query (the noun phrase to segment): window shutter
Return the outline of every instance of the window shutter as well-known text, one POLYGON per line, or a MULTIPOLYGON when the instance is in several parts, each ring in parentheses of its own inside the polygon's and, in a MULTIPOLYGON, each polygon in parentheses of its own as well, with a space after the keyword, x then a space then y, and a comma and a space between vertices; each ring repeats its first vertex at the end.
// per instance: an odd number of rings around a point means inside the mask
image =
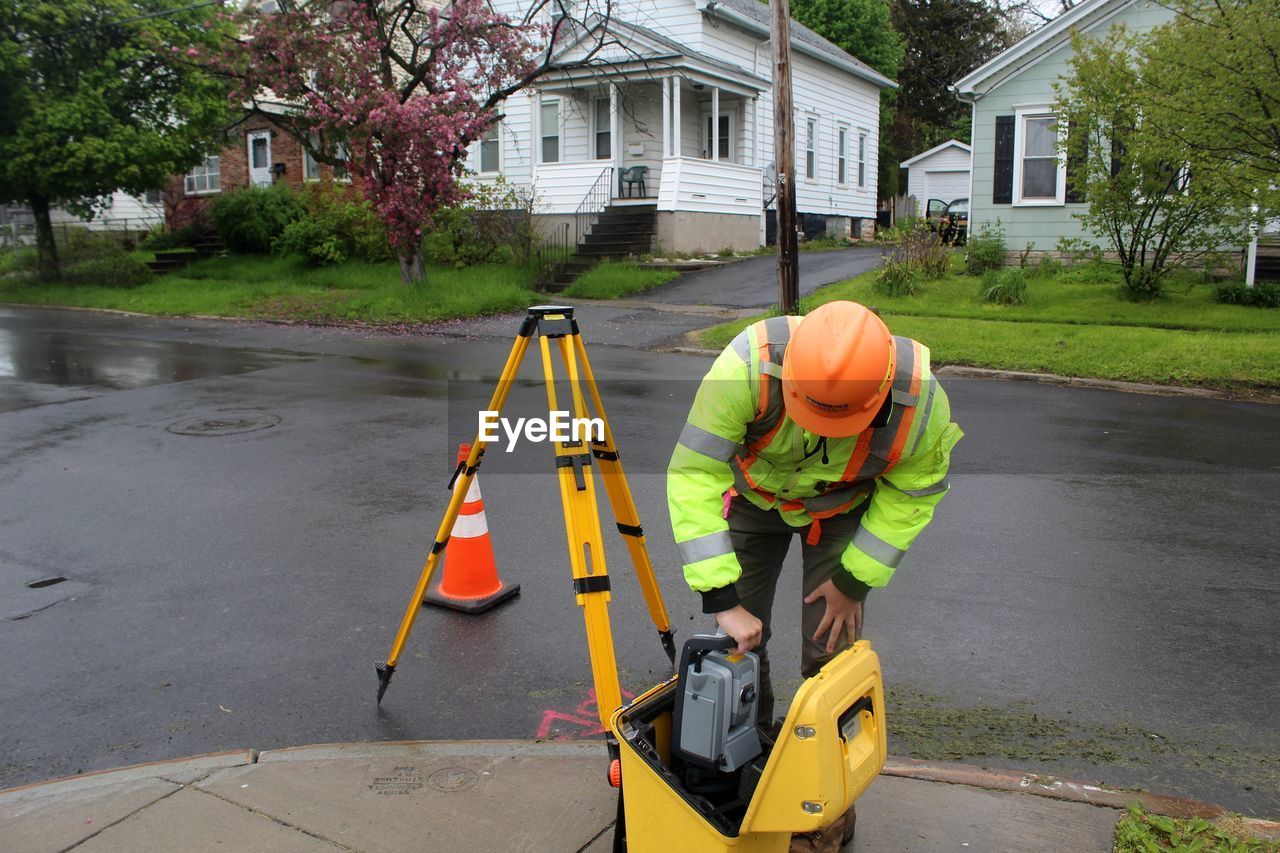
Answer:
POLYGON ((1086 201, 1085 181, 1087 165, 1087 137, 1077 122, 1071 120, 1068 125, 1068 145, 1066 163, 1066 203, 1081 203, 1086 201))
POLYGON ((1014 140, 1014 115, 996 116, 995 121, 994 170, 992 204, 1011 204, 1013 192, 1014 140))

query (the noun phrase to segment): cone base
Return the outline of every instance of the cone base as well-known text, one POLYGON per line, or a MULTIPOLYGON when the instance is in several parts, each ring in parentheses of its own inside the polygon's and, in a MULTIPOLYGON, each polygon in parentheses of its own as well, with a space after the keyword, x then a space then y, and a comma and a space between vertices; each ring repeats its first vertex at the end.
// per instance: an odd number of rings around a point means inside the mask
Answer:
POLYGON ((469 614, 476 614, 484 612, 519 594, 520 588, 519 583, 514 585, 505 585, 495 593, 479 598, 457 598, 449 597, 439 594, 437 590, 429 590, 424 597, 423 606, 432 605, 469 614))

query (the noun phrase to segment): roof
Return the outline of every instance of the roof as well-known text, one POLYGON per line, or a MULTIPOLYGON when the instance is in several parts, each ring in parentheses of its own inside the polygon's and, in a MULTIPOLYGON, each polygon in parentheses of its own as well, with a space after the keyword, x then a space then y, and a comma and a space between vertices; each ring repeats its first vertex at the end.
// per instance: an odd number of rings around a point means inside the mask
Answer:
POLYGON ((899 164, 900 168, 907 167, 927 158, 949 147, 956 147, 971 155, 973 150, 970 145, 954 139, 946 141, 899 164))
MULTIPOLYGON (((623 59, 605 57, 586 65, 590 69, 615 69, 623 73, 630 65, 639 64, 642 70, 651 71, 654 65, 669 67, 690 67, 691 63, 716 76, 746 84, 759 91, 768 86, 768 80, 734 64, 693 52, 673 39, 646 27, 616 18, 607 21, 599 15, 593 15, 574 36, 556 49, 555 57, 562 57, 584 41, 592 37, 602 27, 615 36, 629 36, 631 40, 625 46, 633 55, 623 59)), ((547 72, 565 71, 566 67, 573 68, 574 64, 557 61, 553 58, 547 72)))
MULTIPOLYGON (((890 79, 792 18, 791 23, 791 39, 794 47, 809 55, 870 81, 884 88, 897 88, 897 84, 890 79)), ((768 5, 760 0, 710 0, 704 4, 699 2, 705 13, 714 14, 728 12, 728 17, 738 16, 743 19, 742 23, 754 24, 751 28, 767 34, 771 30, 772 14, 768 5)))
POLYGON ((1073 31, 1090 29, 1131 5, 1137 0, 1083 0, 1079 4, 1040 27, 954 83, 950 88, 962 100, 975 101, 1004 79, 1038 60, 1067 41, 1073 31), (1006 71, 1010 72, 990 86, 982 86, 1006 71))

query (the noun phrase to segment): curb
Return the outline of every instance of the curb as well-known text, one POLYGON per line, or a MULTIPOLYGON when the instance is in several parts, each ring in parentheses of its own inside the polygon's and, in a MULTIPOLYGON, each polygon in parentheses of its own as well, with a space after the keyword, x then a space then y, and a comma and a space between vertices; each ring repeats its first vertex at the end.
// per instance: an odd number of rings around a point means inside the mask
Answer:
MULTIPOLYGON (((1205 399, 1271 404, 1280 404, 1280 394, 1271 391, 1243 392, 1231 392, 1201 387, 1164 385, 1068 376, 1053 374, 958 365, 941 365, 934 370, 935 375, 994 380, 1031 382, 1068 387, 1087 388, 1156 396, 1187 396, 1205 399)), ((667 348, 670 353, 713 357, 718 356, 720 351, 698 346, 682 345, 667 348)))
POLYGON ((1161 396, 1189 396, 1208 399, 1265 403, 1270 404, 1280 403, 1280 395, 1270 391, 1244 392, 1232 392, 1202 387, 1165 385, 1067 376, 1055 374, 987 368, 959 365, 943 365, 934 371, 935 375, 1013 381, 1025 381, 1046 384, 1161 396))

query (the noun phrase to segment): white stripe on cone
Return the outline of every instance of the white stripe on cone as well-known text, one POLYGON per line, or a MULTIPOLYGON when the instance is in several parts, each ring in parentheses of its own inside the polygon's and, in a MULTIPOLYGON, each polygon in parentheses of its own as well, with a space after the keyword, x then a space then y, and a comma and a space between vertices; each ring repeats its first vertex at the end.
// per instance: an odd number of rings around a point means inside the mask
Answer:
POLYGON ((452 533, 453 538, 475 538, 488 534, 488 529, 484 511, 469 515, 459 515, 456 519, 452 533))

